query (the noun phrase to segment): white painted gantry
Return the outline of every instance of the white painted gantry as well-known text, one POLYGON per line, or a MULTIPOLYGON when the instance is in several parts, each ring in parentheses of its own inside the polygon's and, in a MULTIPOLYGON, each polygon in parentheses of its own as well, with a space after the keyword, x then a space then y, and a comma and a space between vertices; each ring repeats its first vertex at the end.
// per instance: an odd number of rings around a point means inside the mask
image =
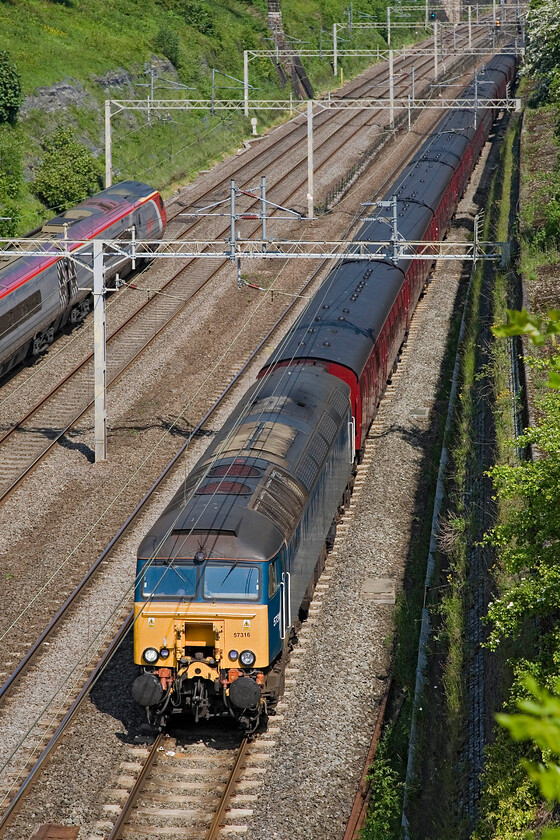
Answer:
MULTIPOLYGON (((406 110, 409 114, 416 109, 448 110, 453 109, 473 109, 475 115, 478 110, 492 109, 520 111, 521 107, 521 99, 508 96, 499 99, 437 98, 431 99, 394 96, 394 88, 393 57, 389 56, 389 98, 362 98, 358 99, 327 97, 323 99, 298 101, 278 99, 268 100, 254 100, 251 104, 255 110, 275 110, 294 113, 306 111, 308 126, 308 160, 312 159, 312 123, 314 107, 324 110, 389 110, 389 130, 393 129, 395 111, 406 110)), ((112 185, 112 150, 111 117, 121 110, 134 110, 141 111, 160 110, 165 112, 173 110, 207 110, 211 107, 215 110, 239 110, 248 108, 246 100, 201 100, 153 100, 149 103, 145 100, 107 100, 105 114, 105 187, 112 185)))
POLYGON ((404 259, 439 260, 503 260, 508 258, 509 243, 479 241, 475 224, 475 239, 468 243, 412 241, 401 240, 395 230, 389 241, 315 241, 259 239, 239 239, 236 234, 226 240, 132 240, 12 239, 0 239, 0 253, 21 257, 33 257, 56 256, 70 260, 93 272, 94 326, 94 434, 95 462, 106 460, 107 456, 106 339, 106 323, 104 266, 105 256, 119 256, 127 264, 149 251, 153 259, 209 259, 237 263, 238 278, 242 259, 278 259, 339 260, 348 259, 369 262, 383 260, 397 262, 404 259))
MULTIPOLYGON (((252 58, 266 57, 277 61, 281 58, 309 57, 332 59, 335 75, 339 57, 366 57, 380 61, 387 61, 389 65, 389 98, 364 98, 354 99, 328 96, 312 103, 328 109, 387 109, 391 110, 390 124, 392 128, 395 109, 412 109, 432 108, 469 107, 468 100, 462 99, 460 105, 449 99, 415 99, 413 89, 411 97, 394 98, 394 65, 398 60, 434 55, 434 82, 438 79, 440 62, 446 53, 441 35, 445 29, 453 29, 453 47, 449 52, 458 58, 464 55, 485 56, 492 54, 524 54, 522 39, 517 24, 513 24, 514 45, 495 47, 492 29, 492 43, 485 47, 472 47, 472 26, 487 26, 492 23, 473 24, 471 20, 471 5, 468 9, 468 38, 461 36, 468 44, 459 48, 456 37, 456 24, 447 25, 433 20, 433 49, 402 48, 398 50, 374 48, 338 50, 336 38, 337 27, 348 24, 333 24, 333 50, 312 50, 300 49, 244 50, 243 99, 154 99, 150 93, 146 99, 105 100, 105 187, 112 185, 112 118, 125 110, 147 112, 149 119, 153 111, 168 112, 176 110, 201 110, 213 113, 217 110, 242 110, 247 118, 250 110, 275 110, 292 113, 306 107, 304 102, 294 101, 292 95, 288 99, 249 99, 249 63, 252 58)), ((359 22, 353 25, 359 27, 385 27, 385 24, 359 22)), ((513 108, 509 100, 501 100, 500 104, 487 107, 513 108)), ((509 23, 500 28, 500 38, 507 36, 509 23)), ((398 23, 403 26, 423 26, 420 21, 398 23)), ((480 104, 474 107, 486 107, 480 104)))

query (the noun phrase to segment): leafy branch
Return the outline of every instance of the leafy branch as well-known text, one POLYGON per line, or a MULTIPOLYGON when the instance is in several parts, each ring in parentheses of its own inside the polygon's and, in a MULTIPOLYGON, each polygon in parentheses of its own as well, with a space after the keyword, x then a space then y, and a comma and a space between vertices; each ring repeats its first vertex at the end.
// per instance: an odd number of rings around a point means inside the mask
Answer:
MULTIPOLYGON (((542 796, 550 803, 560 803, 560 767, 557 763, 560 757, 560 679, 555 682, 555 694, 540 686, 533 677, 527 675, 524 680, 524 684, 531 697, 520 699, 517 702, 520 714, 496 714, 497 721, 509 731, 512 738, 517 741, 531 741, 541 749, 544 761, 538 763, 523 759, 522 763, 531 779, 537 784, 542 796)), ((560 840, 560 828, 546 830, 541 836, 541 840, 560 840)))
POLYGON ((543 346, 549 341, 553 349, 553 353, 546 362, 549 375, 548 386, 560 390, 560 354, 555 351, 558 341, 556 337, 560 334, 560 309, 551 309, 547 311, 545 318, 528 312, 525 308, 521 310, 507 310, 508 323, 492 327, 492 331, 496 337, 508 337, 522 335, 527 335, 535 346, 543 346))

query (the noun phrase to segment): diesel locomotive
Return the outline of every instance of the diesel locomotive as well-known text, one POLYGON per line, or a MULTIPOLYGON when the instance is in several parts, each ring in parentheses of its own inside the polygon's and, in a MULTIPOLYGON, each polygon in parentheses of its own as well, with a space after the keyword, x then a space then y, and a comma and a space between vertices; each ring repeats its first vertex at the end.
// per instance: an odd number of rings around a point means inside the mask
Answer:
MULTIPOLYGON (((196 719, 231 715, 249 734, 264 722, 282 690, 283 665, 295 623, 306 611, 323 564, 330 532, 348 498, 357 460, 431 267, 428 261, 411 258, 394 263, 388 247, 386 260, 367 263, 347 258, 333 270, 165 510, 143 540, 138 553, 135 600, 134 657, 140 669, 131 691, 154 727, 161 728, 172 713, 188 712, 196 719)), ((406 240, 435 240, 443 238, 495 117, 494 111, 462 109, 447 113, 384 198, 397 197, 399 231, 406 240)), ((479 89, 490 99, 503 97, 517 65, 514 57, 502 55, 493 59, 479 78, 479 89)), ((376 242, 388 239, 387 224, 379 219, 365 222, 356 239, 376 242)), ((470 98, 474 93, 472 86, 462 94, 470 98)))
MULTIPOLYGON (((56 333, 65 326, 77 324, 89 312, 93 282, 91 254, 87 255, 87 246, 75 244, 68 247, 78 261, 59 254, 54 245, 46 246, 42 256, 17 256, 17 253, 0 251, 0 379, 12 368, 28 357, 40 355, 53 340, 56 333)), ((31 235, 33 239, 53 239, 88 240, 97 238, 126 240, 131 237, 133 228, 137 239, 158 239, 163 233, 166 223, 166 214, 161 195, 148 185, 135 181, 127 181, 112 186, 52 219, 31 235)), ((105 283, 109 282, 117 273, 124 275, 131 265, 123 263, 123 258, 114 255, 105 257, 105 283)))

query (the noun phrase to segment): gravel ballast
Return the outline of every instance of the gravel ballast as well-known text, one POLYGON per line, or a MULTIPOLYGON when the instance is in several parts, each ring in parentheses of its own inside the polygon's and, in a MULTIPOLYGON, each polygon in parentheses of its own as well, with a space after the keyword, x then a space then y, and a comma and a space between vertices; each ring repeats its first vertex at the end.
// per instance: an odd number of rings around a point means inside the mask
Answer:
MULTIPOLYGON (((440 364, 457 290, 458 275, 446 269, 429 288, 430 311, 424 310, 411 357, 386 410, 386 429, 369 445, 374 457, 364 488, 354 502, 355 513, 348 543, 328 563, 329 585, 300 636, 300 646, 291 663, 300 662, 281 710, 283 717, 272 765, 249 826, 249 837, 339 837, 351 805, 388 670, 392 617, 392 607, 377 605, 361 594, 364 581, 372 577, 392 578, 399 587, 418 510, 418 488, 425 459, 433 457, 434 402, 440 364), (429 410, 427 420, 413 416, 417 407, 429 410)), ((129 700, 130 647, 111 677, 112 692, 105 689, 102 704, 94 693, 86 718, 77 724, 45 776, 49 783, 38 786, 32 812, 27 807, 6 837, 24 840, 38 822, 56 821, 82 824, 80 840, 87 836, 100 813, 100 796, 139 725, 138 714, 129 700), (70 783, 71 794, 59 792, 70 783)), ((90 634, 131 588, 136 547, 148 524, 144 519, 119 551, 111 569, 113 584, 106 577, 92 593, 87 622, 90 634)), ((403 154, 415 138, 410 135, 389 151, 385 160, 365 177, 333 216, 326 219, 325 235, 346 225, 347 214, 375 191, 372 184, 383 184, 392 168, 391 159, 403 154)), ((170 416, 180 402, 182 374, 189 375, 179 334, 161 342, 177 355, 156 355, 148 379, 153 385, 168 375, 173 399, 166 410, 170 416)), ((127 380, 117 418, 126 433, 148 421, 153 395, 141 392, 146 388, 145 370, 137 372, 138 380, 127 380)), ((71 500, 87 507, 87 483, 76 462, 73 485, 66 477, 67 452, 60 452, 43 469, 67 482, 57 485, 69 490, 67 510, 71 500)), ((34 690, 39 704, 49 690, 44 682, 26 691, 12 703, 14 734, 28 722, 34 690), (26 696, 25 712, 20 697, 26 696)), ((45 674, 58 672, 69 651, 53 650, 45 661, 45 674)), ((84 612, 67 635, 71 651, 84 635, 84 612)), ((166 487, 148 515, 153 520, 175 490, 166 487)), ((123 472, 134 448, 133 441, 115 457, 123 472)), ((16 524, 22 541, 30 537, 22 519, 16 524)), ((184 471, 206 444, 198 440, 184 471)), ((96 471, 109 479, 114 465, 96 471)), ((63 520, 53 527, 60 532, 63 520)), ((103 491, 103 481, 94 491, 103 491)), ((50 511, 46 498, 44 514, 50 511)), ((78 519, 73 528, 83 528, 78 519)))

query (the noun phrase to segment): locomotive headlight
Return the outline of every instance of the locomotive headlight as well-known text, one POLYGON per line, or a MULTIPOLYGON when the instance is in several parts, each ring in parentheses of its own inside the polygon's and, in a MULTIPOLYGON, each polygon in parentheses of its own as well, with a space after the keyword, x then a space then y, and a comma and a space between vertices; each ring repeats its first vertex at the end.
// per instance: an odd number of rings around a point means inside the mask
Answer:
POLYGON ((145 661, 149 664, 154 664, 157 660, 159 656, 158 651, 154 648, 148 647, 150 648, 145 649, 143 653, 143 657, 145 661))
POLYGON ((236 661, 239 655, 238 651, 234 649, 233 649, 229 651, 228 656, 231 661, 236 661))
POLYGON ((241 663, 245 666, 252 666, 255 662, 256 656, 251 650, 245 650, 241 652, 239 659, 241 663))
POLYGON ((168 648, 166 647, 162 647, 159 652, 159 657, 163 659, 167 659, 169 656, 170 652, 168 648))

